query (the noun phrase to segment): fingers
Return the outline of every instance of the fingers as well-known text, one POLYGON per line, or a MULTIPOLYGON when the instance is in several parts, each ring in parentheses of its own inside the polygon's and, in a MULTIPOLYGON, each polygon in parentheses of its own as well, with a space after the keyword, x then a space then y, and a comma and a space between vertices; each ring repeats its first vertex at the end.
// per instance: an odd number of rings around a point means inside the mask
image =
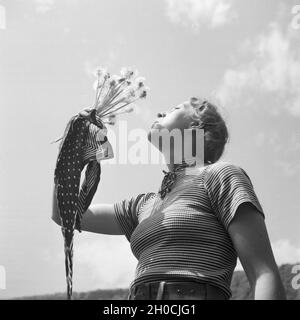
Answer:
POLYGON ((79 115, 83 117, 89 117, 90 114, 92 110, 91 108, 87 108, 83 109, 83 110, 79 112, 79 115))

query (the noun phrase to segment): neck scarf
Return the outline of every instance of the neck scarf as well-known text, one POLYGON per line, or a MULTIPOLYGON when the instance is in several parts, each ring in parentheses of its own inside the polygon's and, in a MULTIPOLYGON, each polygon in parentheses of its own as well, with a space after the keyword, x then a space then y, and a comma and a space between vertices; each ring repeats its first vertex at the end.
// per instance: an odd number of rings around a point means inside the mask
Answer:
POLYGON ((63 137, 59 147, 59 151, 54 176, 54 180, 58 207, 61 219, 61 226, 64 239, 65 263, 67 287, 67 296, 68 300, 72 300, 73 253, 73 238, 75 229, 81 232, 80 222, 83 215, 89 206, 97 189, 101 174, 100 160, 113 158, 113 151, 111 146, 106 137, 106 127, 96 113, 96 109, 92 109, 84 116, 80 114, 72 117, 67 126, 63 137), (86 165, 85 178, 80 188, 80 183, 81 173, 86 165))
POLYGON ((180 164, 174 164, 172 170, 168 171, 162 170, 164 177, 162 181, 161 186, 158 192, 160 195, 161 199, 164 199, 167 193, 170 192, 172 187, 176 180, 178 172, 183 170, 188 167, 194 167, 196 164, 196 162, 192 163, 194 164, 189 164, 183 160, 184 161, 180 164))

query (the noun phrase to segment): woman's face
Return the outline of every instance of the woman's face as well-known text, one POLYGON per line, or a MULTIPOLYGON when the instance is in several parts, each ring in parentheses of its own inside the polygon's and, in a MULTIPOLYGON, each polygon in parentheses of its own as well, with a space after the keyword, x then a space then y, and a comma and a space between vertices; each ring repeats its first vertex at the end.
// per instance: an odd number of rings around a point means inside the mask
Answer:
POLYGON ((174 129, 178 129, 182 130, 190 128, 193 120, 192 116, 195 112, 194 102, 196 98, 191 98, 191 99, 180 104, 162 113, 158 113, 158 117, 152 125, 150 131, 154 130, 167 129, 170 133, 174 129))
POLYGON ((177 154, 181 157, 181 153, 184 151, 183 145, 188 147, 189 143, 184 139, 186 133, 185 130, 190 128, 194 125, 199 125, 199 120, 195 117, 196 109, 203 101, 197 98, 191 98, 191 99, 180 104, 162 113, 158 113, 158 118, 154 121, 148 134, 148 140, 156 147, 162 152, 167 155, 173 150, 177 154), (164 138, 170 138, 173 134, 176 136, 179 129, 181 133, 182 143, 176 144, 176 139, 172 142, 173 144, 169 146, 164 144, 165 141, 164 138))

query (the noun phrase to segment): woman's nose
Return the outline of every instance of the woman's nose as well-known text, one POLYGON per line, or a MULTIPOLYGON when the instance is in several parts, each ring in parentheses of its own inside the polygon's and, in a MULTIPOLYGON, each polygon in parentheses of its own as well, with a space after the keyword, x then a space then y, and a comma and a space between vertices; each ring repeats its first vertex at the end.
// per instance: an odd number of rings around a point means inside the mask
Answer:
POLYGON ((165 111, 164 113, 158 113, 157 116, 159 119, 161 117, 165 117, 166 115, 165 111))

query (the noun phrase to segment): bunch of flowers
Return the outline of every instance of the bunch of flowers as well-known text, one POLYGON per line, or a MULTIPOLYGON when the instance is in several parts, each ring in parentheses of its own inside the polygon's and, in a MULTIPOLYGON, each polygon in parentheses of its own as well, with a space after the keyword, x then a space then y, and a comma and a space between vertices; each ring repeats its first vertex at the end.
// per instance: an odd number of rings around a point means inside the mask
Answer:
MULTIPOLYGON (((93 107, 84 109, 80 114, 80 115, 88 117, 91 111, 95 109, 97 114, 103 123, 104 124, 114 125, 116 121, 116 116, 134 111, 134 107, 128 105, 132 104, 133 105, 137 100, 146 98, 149 88, 145 86, 145 77, 138 77, 138 71, 131 68, 125 67, 121 68, 120 75, 115 75, 111 76, 109 72, 104 68, 98 66, 94 72, 95 77, 97 78, 94 84, 94 88, 96 92, 95 101, 93 107)), ((65 134, 63 136, 51 142, 51 143, 55 143, 65 138, 65 134)))
POLYGON ((115 75, 111 76, 109 72, 104 68, 98 67, 94 73, 97 79, 94 84, 94 88, 96 93, 93 109, 96 109, 97 114, 103 122, 111 125, 115 125, 115 117, 120 114, 133 112, 134 108, 129 105, 140 99, 146 98, 149 88, 145 86, 145 78, 138 76, 138 72, 130 68, 122 68, 119 75, 115 75))
POLYGON ((90 204, 97 189, 101 176, 101 168, 99 160, 110 159, 113 155, 112 148, 106 136, 106 130, 105 123, 111 125, 115 124, 116 116, 123 113, 133 112, 133 108, 129 105, 140 99, 145 98, 147 94, 147 89, 144 84, 144 78, 138 77, 137 72, 129 68, 122 68, 120 76, 111 76, 104 68, 97 68, 95 75, 97 78, 95 85, 96 95, 94 105, 90 108, 85 109, 77 115, 73 116, 68 123, 62 138, 55 140, 57 141, 62 140, 59 149, 54 175, 55 191, 61 222, 62 231, 64 239, 65 259, 65 265, 67 284, 67 295, 68 299, 72 299, 73 255, 73 238, 75 229, 81 231, 80 223, 83 215, 90 204), (80 185, 82 171, 86 166, 85 177, 80 185))

